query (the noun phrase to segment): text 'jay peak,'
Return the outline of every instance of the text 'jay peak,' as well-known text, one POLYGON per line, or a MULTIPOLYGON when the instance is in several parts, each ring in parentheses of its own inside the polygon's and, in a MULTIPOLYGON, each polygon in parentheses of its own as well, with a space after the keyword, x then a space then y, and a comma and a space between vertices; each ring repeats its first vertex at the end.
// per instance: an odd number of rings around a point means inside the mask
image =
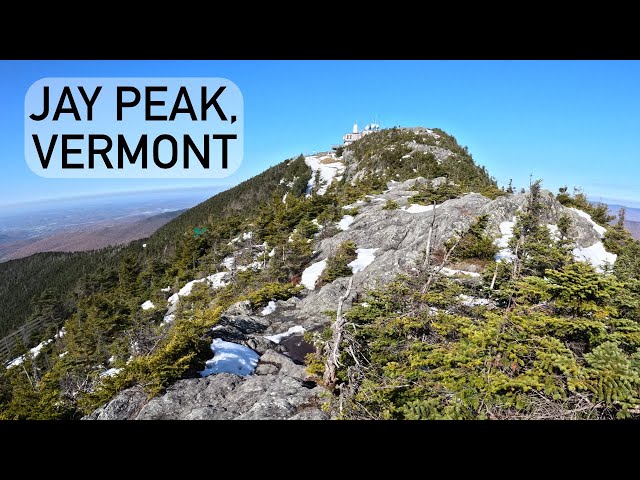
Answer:
POLYGON ((99 161, 108 169, 124 169, 126 164, 135 165, 144 170, 148 168, 150 161, 160 169, 183 168, 199 168, 208 169, 212 167, 212 158, 216 161, 215 168, 228 169, 229 141, 237 140, 237 134, 210 132, 192 137, 188 132, 178 135, 168 133, 127 135, 126 121, 148 122, 149 130, 157 130, 156 125, 160 122, 173 122, 180 121, 205 122, 213 120, 233 124, 237 119, 236 115, 227 116, 219 102, 227 86, 220 86, 216 89, 205 86, 199 88, 197 98, 193 98, 195 89, 181 86, 175 94, 169 94, 167 86, 116 86, 115 104, 99 110, 109 112, 110 118, 98 118, 94 109, 101 101, 102 85, 90 88, 64 86, 58 98, 52 98, 49 85, 42 88, 42 104, 38 111, 27 112, 28 118, 35 122, 54 122, 71 119, 76 122, 98 122, 123 126, 122 133, 54 133, 44 136, 34 132, 31 136, 42 168, 46 170, 54 162, 60 162, 61 169, 94 169, 99 161))

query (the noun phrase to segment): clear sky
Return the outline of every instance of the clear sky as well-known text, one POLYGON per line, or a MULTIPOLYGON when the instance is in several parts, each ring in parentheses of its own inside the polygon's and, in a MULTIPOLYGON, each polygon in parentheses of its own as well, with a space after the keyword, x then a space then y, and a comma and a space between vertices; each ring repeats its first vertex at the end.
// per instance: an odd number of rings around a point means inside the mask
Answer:
POLYGON ((543 179, 545 187, 555 191, 560 185, 581 186, 592 199, 618 201, 631 207, 640 205, 640 62, 634 61, 29 61, 0 61, 0 205, 98 193, 192 187, 233 185, 284 159, 303 153, 327 150, 357 123, 362 126, 375 120, 383 127, 402 126, 438 127, 455 136, 503 186, 512 178, 517 187, 528 185, 530 175, 543 179), (203 76, 228 78, 241 88, 244 98, 245 143, 243 164, 232 177, 212 180, 106 179, 46 179, 31 172, 24 159, 24 96, 30 85, 41 77, 120 76, 203 76))

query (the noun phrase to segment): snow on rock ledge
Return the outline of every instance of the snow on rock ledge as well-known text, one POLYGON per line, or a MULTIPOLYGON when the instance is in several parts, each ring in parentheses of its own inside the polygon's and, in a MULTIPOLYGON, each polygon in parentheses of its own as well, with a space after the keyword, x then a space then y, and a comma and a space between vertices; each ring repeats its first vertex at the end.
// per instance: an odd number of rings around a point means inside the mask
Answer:
POLYGON ((343 231, 344 231, 348 230, 350 226, 354 221, 355 220, 353 216, 349 215, 345 215, 340 221, 338 224, 338 228, 343 231))
POLYGON ((147 310, 155 308, 155 306, 150 300, 146 300, 141 306, 141 307, 143 310, 147 310))
POLYGON ((270 301, 269 301, 266 307, 261 311, 261 315, 264 316, 268 315, 272 313, 276 310, 276 303, 272 300, 270 301))
POLYGON ((259 355, 251 349, 245 346, 230 342, 224 341, 219 338, 212 340, 211 348, 214 354, 213 358, 207 361, 205 365, 205 370, 199 372, 202 377, 220 373, 229 373, 241 376, 246 376, 250 375, 254 372, 259 360, 259 355))
MULTIPOLYGON (((426 205, 412 204, 408 207, 405 206, 400 208, 400 210, 404 211, 411 214, 425 213, 434 210, 434 205, 426 205)), ((436 205, 435 208, 439 208, 439 205, 436 205)))
POLYGON ((320 173, 320 178, 322 182, 326 182, 318 190, 318 195, 324 195, 331 184, 334 178, 339 179, 344 172, 345 168, 344 164, 336 160, 332 154, 320 156, 311 156, 305 157, 305 164, 310 167, 312 171, 312 175, 307 186, 307 193, 308 195, 314 185, 315 175, 318 170, 320 173))
POLYGON ((265 336, 263 337, 267 339, 277 344, 278 344, 284 339, 288 337, 297 333, 304 333, 305 331, 304 327, 298 325, 296 326, 290 327, 287 331, 276 335, 265 336))
POLYGON ((364 248, 358 248, 356 251, 357 255, 358 255, 356 259, 349 263, 348 266, 351 267, 354 274, 363 270, 375 260, 375 253, 379 248, 372 248, 368 249, 364 248))
POLYGON ((590 215, 583 211, 575 208, 569 208, 581 217, 584 218, 590 222, 595 231, 599 233, 600 235, 604 235, 607 229, 594 222, 592 219, 590 215))
POLYGON ((317 262, 306 268, 302 273, 301 282, 307 289, 311 290, 315 290, 315 284, 318 279, 326 267, 327 259, 317 262))
POLYGON ((606 251, 602 242, 598 242, 588 247, 578 247, 573 250, 573 255, 576 260, 588 262, 595 267, 597 271, 602 271, 605 263, 613 265, 617 259, 617 255, 606 251))

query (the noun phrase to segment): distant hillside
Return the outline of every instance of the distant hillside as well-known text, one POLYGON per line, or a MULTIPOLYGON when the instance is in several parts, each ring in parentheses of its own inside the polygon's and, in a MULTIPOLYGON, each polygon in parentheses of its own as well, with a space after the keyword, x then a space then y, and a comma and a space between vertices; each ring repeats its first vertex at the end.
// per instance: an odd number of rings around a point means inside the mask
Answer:
MULTIPOLYGON (((621 207, 625 209, 625 220, 624 225, 626 229, 630 232, 634 239, 640 240, 640 208, 634 208, 621 205, 617 204, 608 204, 608 210, 610 215, 615 215, 616 217, 621 207)), ((613 224, 616 223, 616 218, 609 223, 613 224)))

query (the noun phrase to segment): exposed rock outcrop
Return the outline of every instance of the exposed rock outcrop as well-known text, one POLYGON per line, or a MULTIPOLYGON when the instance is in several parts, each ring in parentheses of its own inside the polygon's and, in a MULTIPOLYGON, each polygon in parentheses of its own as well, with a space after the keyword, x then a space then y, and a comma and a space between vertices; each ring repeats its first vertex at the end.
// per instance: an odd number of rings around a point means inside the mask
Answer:
POLYGON ((269 349, 262 356, 254 375, 245 377, 224 373, 201 378, 180 380, 170 387, 164 394, 150 400, 137 387, 123 391, 108 403, 85 418, 101 420, 116 420, 135 419, 139 420, 160 419, 180 419, 185 420, 210 419, 324 419, 329 417, 320 409, 321 401, 319 395, 323 390, 307 377, 303 367, 294 363, 290 358, 269 349))
MULTIPOLYGON (((331 320, 325 312, 335 310, 339 299, 346 291, 348 278, 340 278, 316 290, 305 290, 299 298, 275 302, 275 309, 266 316, 253 312, 249 302, 238 302, 223 313, 218 324, 208 333, 210 337, 246 345, 261 356, 254 374, 245 378, 226 373, 178 381, 159 397, 148 400, 139 389, 125 390, 104 406, 87 417, 94 419, 292 419, 326 418, 320 407, 322 389, 308 377, 301 363, 311 348, 303 339, 300 327, 307 331, 317 331, 327 326, 331 320), (265 337, 283 334, 282 338, 273 341, 265 337)), ((482 214, 488 214, 488 232, 497 238, 504 234, 502 226, 506 222, 513 222, 517 213, 525 207, 528 197, 524 194, 507 195, 491 200, 477 193, 446 201, 436 207, 411 205, 409 198, 416 193, 416 186, 429 181, 421 177, 403 182, 389 182, 387 191, 379 195, 370 195, 352 206, 359 209, 352 223, 344 230, 319 242, 313 263, 326 259, 345 241, 351 240, 361 249, 373 249, 375 259, 354 274, 352 292, 343 305, 347 310, 356 294, 381 282, 389 282, 399 273, 412 271, 424 255, 429 229, 433 226, 433 245, 440 246, 456 232, 463 232, 482 214), (390 199, 401 207, 393 211, 382 209, 390 199)), ((555 226, 562 215, 567 215, 572 221, 571 233, 578 247, 590 247, 602 239, 601 227, 595 226, 588 217, 558 203, 550 192, 543 191, 543 222, 555 226)), ((430 181, 439 184, 447 180, 439 178, 430 181)))

